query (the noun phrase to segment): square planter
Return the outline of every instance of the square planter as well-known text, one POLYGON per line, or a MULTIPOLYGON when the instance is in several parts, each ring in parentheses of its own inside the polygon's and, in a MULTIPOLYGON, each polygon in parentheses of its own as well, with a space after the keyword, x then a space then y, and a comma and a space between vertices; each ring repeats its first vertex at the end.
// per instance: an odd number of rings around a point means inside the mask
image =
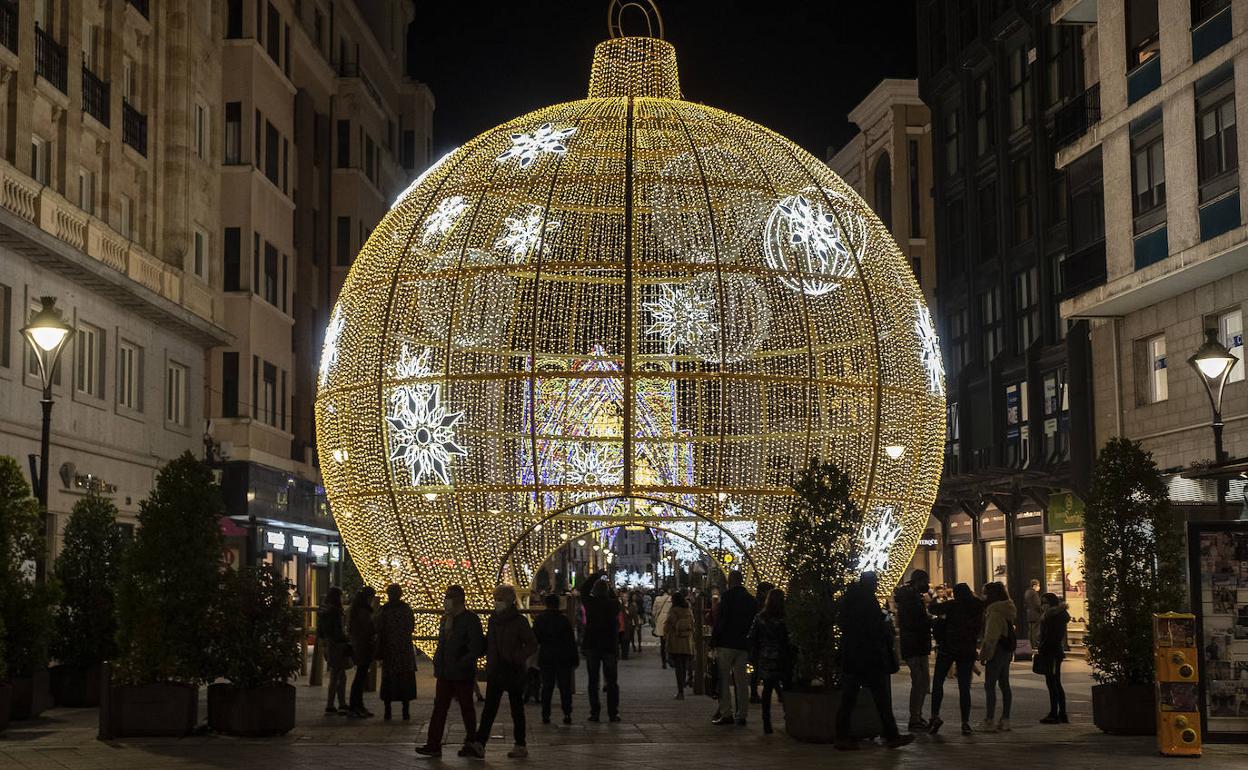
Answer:
POLYGON ((207 697, 208 723, 213 730, 224 734, 244 736, 257 736, 280 735, 289 732, 295 726, 296 698, 296 687, 285 683, 254 688, 244 688, 224 683, 209 685, 207 697))
MULTIPOLYGON (((819 743, 831 743, 837 739, 835 725, 841 699, 841 689, 811 692, 785 691, 784 698, 785 729, 790 736, 800 741, 819 743)), ((851 737, 855 739, 871 739, 882 733, 872 694, 864 688, 859 691, 850 723, 851 737)))
POLYGON ((50 668, 51 694, 56 705, 64 707, 94 707, 100 704, 100 685, 101 667, 97 664, 85 667, 62 664, 50 668))
POLYGON ((48 669, 37 670, 30 677, 14 677, 9 681, 12 687, 10 716, 13 721, 29 720, 39 717, 44 711, 52 706, 52 701, 49 683, 50 679, 48 669))
POLYGON ((1155 688, 1151 685, 1131 685, 1101 684, 1092 687, 1093 720, 1096 727, 1107 733, 1122 735, 1156 735, 1155 688))
POLYGON ((6 682, 0 682, 0 732, 4 731, 10 721, 11 705, 12 687, 10 683, 6 682))
POLYGON ((198 715, 198 687, 189 684, 169 683, 170 684, 123 685, 110 687, 100 709, 99 734, 101 739, 132 737, 180 737, 190 734, 196 726, 198 715))

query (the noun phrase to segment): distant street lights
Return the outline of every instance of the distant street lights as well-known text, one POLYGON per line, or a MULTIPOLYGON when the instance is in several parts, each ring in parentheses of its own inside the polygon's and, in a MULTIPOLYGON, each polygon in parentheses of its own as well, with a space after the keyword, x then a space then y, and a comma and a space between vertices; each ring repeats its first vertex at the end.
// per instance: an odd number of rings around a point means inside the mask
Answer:
MULTIPOLYGON (((42 426, 40 452, 40 461, 36 483, 36 492, 42 513, 45 536, 47 532, 48 514, 48 494, 51 414, 53 403, 52 389, 54 374, 59 358, 72 330, 55 307, 55 297, 46 296, 40 298, 41 308, 33 313, 28 324, 20 330, 35 356, 43 390, 42 404, 42 426)), ((37 562, 37 580, 43 581, 46 568, 46 549, 37 562)))
MULTIPOLYGON (((1229 373, 1238 360, 1218 339, 1218 330, 1210 328, 1205 330, 1206 340, 1188 360, 1189 364, 1197 371, 1206 388, 1213 413, 1212 425, 1215 447, 1215 465, 1222 465, 1228 460, 1223 446, 1223 423, 1221 411, 1223 392, 1229 373)), ((1226 480, 1217 478, 1218 511, 1220 519, 1225 517, 1226 480)))

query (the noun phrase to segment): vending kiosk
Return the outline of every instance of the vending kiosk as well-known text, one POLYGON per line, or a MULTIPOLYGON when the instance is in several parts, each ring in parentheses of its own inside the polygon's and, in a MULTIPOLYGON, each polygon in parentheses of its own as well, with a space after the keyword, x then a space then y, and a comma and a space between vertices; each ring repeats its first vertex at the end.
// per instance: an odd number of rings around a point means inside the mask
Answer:
POLYGON ((1157 718, 1157 741, 1160 754, 1175 756, 1199 756, 1201 752, 1201 724, 1199 708, 1199 680, 1195 616, 1187 613, 1165 613, 1153 615, 1157 718))

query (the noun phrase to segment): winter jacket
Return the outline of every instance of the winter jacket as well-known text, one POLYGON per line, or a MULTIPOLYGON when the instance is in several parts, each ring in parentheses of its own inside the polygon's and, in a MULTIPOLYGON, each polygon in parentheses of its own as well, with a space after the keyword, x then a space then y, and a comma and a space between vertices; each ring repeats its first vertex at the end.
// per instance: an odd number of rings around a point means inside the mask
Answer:
POLYGON ((1035 591, 1034 589, 1028 588, 1024 595, 1024 605, 1026 612, 1026 619, 1028 623, 1037 622, 1041 620, 1044 614, 1044 609, 1039 592, 1035 591))
POLYGON ((694 651, 694 635, 696 628, 692 611, 687 607, 676 607, 672 606, 665 614, 665 627, 661 630, 666 641, 666 650, 669 655, 692 655, 694 651))
POLYGON ((748 638, 751 625, 758 610, 755 598, 742 586, 737 586, 728 590, 722 595, 718 610, 715 614, 712 635, 712 646, 740 650, 747 650, 749 646, 748 638))
POLYGON ((579 659, 574 632, 571 623, 563 612, 557 609, 548 609, 536 617, 533 626, 533 632, 539 645, 538 667, 542 669, 573 668, 579 664, 579 659))
POLYGON ((906 584, 898 587, 893 594, 897 610, 897 623, 899 627, 900 645, 900 652, 902 659, 929 655, 932 648, 932 622, 921 593, 912 585, 906 584))
POLYGON ((377 635, 377 657, 382 663, 385 672, 389 674, 416 671, 416 659, 413 647, 414 613, 410 605, 401 600, 390 601, 383 605, 376 617, 377 635))
POLYGON ((467 609, 456 615, 444 615, 440 626, 438 644, 433 660, 434 678, 450 681, 471 681, 476 677, 477 661, 485 651, 485 641, 479 616, 467 609))
POLYGON ((348 662, 349 648, 349 640, 345 630, 343 617, 344 613, 341 607, 324 606, 318 612, 317 637, 326 660, 328 667, 335 669, 343 669, 348 662))
POLYGON ((976 598, 971 597, 967 599, 952 599, 932 605, 931 612, 936 618, 942 632, 936 635, 938 653, 948 655, 958 660, 976 657, 978 636, 983 620, 983 602, 976 598))
POLYGON ((1065 646, 1067 631, 1067 626, 1070 620, 1067 606, 1064 602, 1056 606, 1047 609, 1040 621, 1039 642, 1038 653, 1052 661, 1059 661, 1065 658, 1065 646))
MULTIPOLYGON (((992 658, 1002 649, 998 643, 1006 641, 1012 636, 1016 636, 1014 632, 1014 625, 1017 615, 1017 610, 1014 604, 1008 600, 1000 600, 987 605, 985 613, 983 640, 979 656, 981 660, 988 660, 992 658)), ((1013 649, 1009 649, 1010 654, 1013 655, 1013 649)))
POLYGON ((663 594, 655 599, 652 606, 652 612, 654 619, 654 626, 659 636, 664 636, 667 616, 671 608, 672 597, 668 594, 663 594))
POLYGON ((771 618, 761 611, 753 621, 749 635, 749 659, 759 677, 764 680, 776 680, 787 681, 791 671, 792 652, 786 623, 783 617, 771 618))
POLYGON ((861 676, 869 676, 892 672, 892 635, 874 591, 867 584, 855 583, 846 590, 839 613, 838 624, 841 628, 841 643, 842 665, 844 671, 861 676))
POLYGON ((365 604, 353 604, 350 612, 349 637, 351 642, 354 661, 357 665, 368 666, 375 657, 375 639, 376 633, 372 606, 365 604))
POLYGON ((527 670, 528 659, 538 651, 538 642, 529 621, 512 605, 503 611, 492 614, 489 620, 486 641, 487 658, 486 669, 487 679, 491 681, 513 681, 523 676, 527 670))
POLYGON ((601 598, 590 595, 584 599, 582 605, 585 612, 585 626, 582 641, 582 649, 588 652, 593 652, 603 655, 619 655, 619 620, 620 606, 618 600, 610 595, 601 598))

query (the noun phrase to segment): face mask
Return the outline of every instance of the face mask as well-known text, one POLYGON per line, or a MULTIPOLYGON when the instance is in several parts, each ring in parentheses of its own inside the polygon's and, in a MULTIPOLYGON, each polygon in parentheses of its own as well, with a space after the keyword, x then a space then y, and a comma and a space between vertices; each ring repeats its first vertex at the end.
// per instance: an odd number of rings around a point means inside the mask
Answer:
POLYGON ((444 610, 447 612, 451 612, 454 608, 454 602, 447 596, 444 600, 444 610))
POLYGON ((510 603, 505 601, 496 600, 494 604, 496 612, 501 612, 505 610, 510 607, 510 603))

